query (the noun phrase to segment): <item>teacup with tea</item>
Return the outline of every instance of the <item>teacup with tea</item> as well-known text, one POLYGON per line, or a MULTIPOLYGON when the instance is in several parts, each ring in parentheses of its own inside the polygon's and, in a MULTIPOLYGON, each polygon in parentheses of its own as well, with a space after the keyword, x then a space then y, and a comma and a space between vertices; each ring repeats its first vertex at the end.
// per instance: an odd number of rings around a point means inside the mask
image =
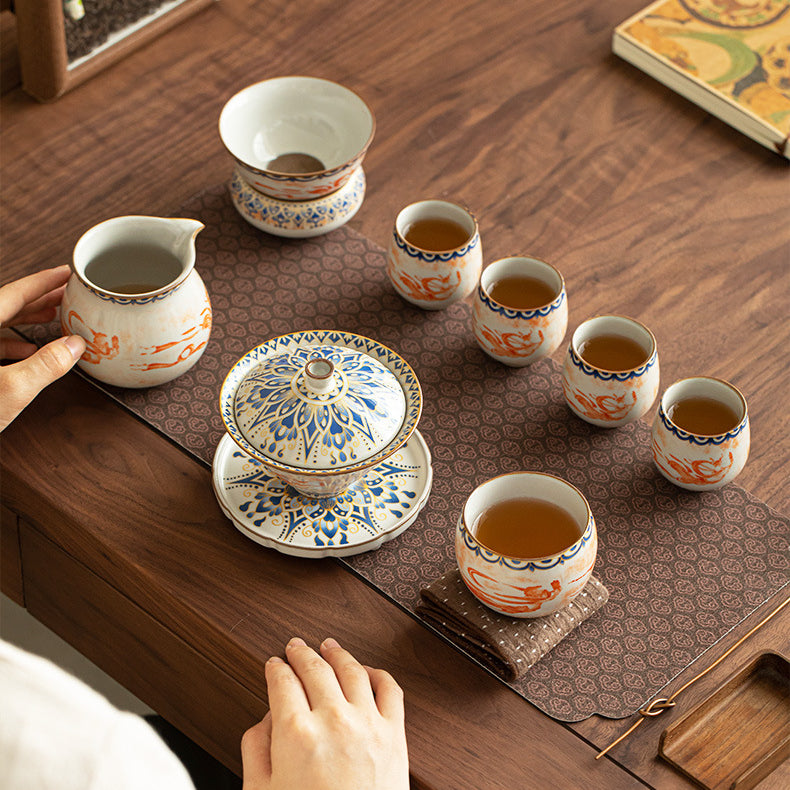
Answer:
POLYGON ((515 367, 527 365, 542 359, 557 349, 563 340, 567 327, 568 313, 567 296, 563 277, 557 269, 544 261, 529 257, 508 257, 491 263, 483 271, 474 301, 472 323, 473 331, 478 344, 484 352, 499 362, 515 367))
POLYGON ((477 487, 467 499, 456 526, 455 547, 456 558, 463 581, 475 597, 494 611, 516 618, 533 618, 550 614, 566 605, 582 590, 592 573, 597 551, 597 532, 594 518, 586 499, 576 487, 558 477, 538 472, 522 471, 492 478, 477 487))
POLYGON ((748 457, 750 445, 750 429, 746 400, 738 389, 726 381, 707 377, 694 377, 675 382, 664 392, 652 428, 652 451, 655 464, 662 475, 676 485, 689 490, 700 491, 717 489, 732 481, 742 470, 748 457))
POLYGON ((604 315, 588 319, 577 328, 573 335, 563 362, 562 381, 566 403, 575 414, 589 423, 603 427, 617 427, 634 421, 646 414, 655 400, 659 386, 659 366, 656 340, 651 331, 641 323, 629 317, 614 315, 604 315))
POLYGON ((481 241, 477 221, 469 211, 453 203, 440 200, 425 200, 407 206, 397 216, 393 230, 388 256, 387 274, 397 293, 407 301, 424 309, 442 309, 468 296, 475 289, 482 267, 481 241))

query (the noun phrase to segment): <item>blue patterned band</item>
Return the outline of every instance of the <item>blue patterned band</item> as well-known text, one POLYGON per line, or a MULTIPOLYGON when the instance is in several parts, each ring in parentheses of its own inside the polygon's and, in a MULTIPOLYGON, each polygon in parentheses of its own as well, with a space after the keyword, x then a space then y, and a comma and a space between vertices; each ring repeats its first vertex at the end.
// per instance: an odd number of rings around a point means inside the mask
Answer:
POLYGON ((737 427, 724 434, 716 436, 701 436, 690 433, 680 428, 671 422, 664 410, 663 406, 660 406, 658 414, 665 428, 679 439, 688 443, 701 446, 710 445, 720 445, 734 438, 744 431, 748 424, 748 415, 745 415, 737 427))
POLYGON ((448 261, 462 257, 479 244, 480 240, 479 233, 475 232, 470 241, 458 250, 446 252, 430 252, 414 249, 401 238, 400 234, 395 230, 393 234, 394 241, 398 248, 413 258, 418 258, 429 262, 436 261, 448 261))
POLYGON ((571 344, 569 351, 569 357, 574 366, 581 370, 585 374, 606 381, 616 380, 617 381, 626 381, 641 377, 652 367, 658 362, 658 353, 654 351, 651 357, 646 363, 632 371, 619 372, 602 370, 592 366, 585 362, 576 352, 571 344))
POLYGON ((566 294, 564 288, 553 302, 543 307, 532 309, 521 309, 511 308, 500 304, 492 299, 485 291, 481 285, 478 285, 478 295, 482 303, 494 312, 508 318, 532 319, 538 316, 545 316, 561 307, 566 298, 566 294))
POLYGON ((566 551, 558 556, 534 561, 505 556, 484 548, 471 534, 462 520, 460 527, 461 533, 465 546, 482 559, 493 565, 501 565, 512 569, 533 571, 550 569, 564 564, 578 554, 589 542, 593 537, 593 527, 594 523, 592 515, 588 520, 585 530, 581 538, 566 551))

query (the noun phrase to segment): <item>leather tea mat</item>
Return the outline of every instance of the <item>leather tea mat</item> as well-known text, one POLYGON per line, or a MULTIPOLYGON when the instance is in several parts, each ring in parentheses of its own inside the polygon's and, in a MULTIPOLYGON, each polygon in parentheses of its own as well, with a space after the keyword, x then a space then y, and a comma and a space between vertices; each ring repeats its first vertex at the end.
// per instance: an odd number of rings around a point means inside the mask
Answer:
MULTIPOLYGON (((411 613, 423 588, 455 565, 453 544, 455 523, 468 494, 488 477, 523 469, 545 471, 574 483, 588 498, 600 532, 596 575, 610 591, 609 603, 565 638, 519 680, 508 685, 556 720, 577 721, 596 713, 614 718, 629 716, 787 582, 790 521, 736 485, 701 494, 681 491, 663 479, 652 465, 649 426, 642 421, 616 430, 597 429, 573 416, 563 401, 558 365, 549 359, 523 369, 511 369, 488 358, 477 346, 470 328, 471 307, 465 302, 437 312, 423 311, 400 300, 386 278, 384 249, 346 227, 315 239, 283 240, 263 233, 240 219, 222 184, 193 197, 177 214, 202 220, 206 226, 197 239, 197 268, 209 289, 215 321, 207 350, 196 366, 175 381, 149 390, 104 389, 133 412, 209 465, 224 430, 218 410, 218 391, 228 370, 247 350, 274 336, 307 329, 339 329, 370 336, 399 352, 413 367, 423 387, 424 409, 419 426, 433 457, 434 483, 428 503, 409 530, 374 552, 339 560, 411 613)), ((390 228, 382 228, 384 244, 390 228)), ((60 334, 53 324, 48 335, 60 334)))

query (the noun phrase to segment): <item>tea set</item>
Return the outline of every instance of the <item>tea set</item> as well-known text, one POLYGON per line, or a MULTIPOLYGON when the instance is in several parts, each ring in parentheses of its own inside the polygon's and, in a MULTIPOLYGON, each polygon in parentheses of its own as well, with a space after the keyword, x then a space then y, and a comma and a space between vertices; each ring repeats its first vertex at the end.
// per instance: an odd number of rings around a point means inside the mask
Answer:
MULTIPOLYGON (((242 534, 261 545, 302 557, 346 556, 375 549, 408 529, 428 500, 433 476, 430 452, 417 427, 424 403, 419 381, 406 360, 376 340, 339 330, 318 329, 274 337, 248 351, 228 372, 218 402, 225 431, 213 459, 212 486, 222 511, 242 534)), ((198 220, 128 216, 110 219, 87 231, 78 241, 60 315, 63 332, 83 335, 89 347, 79 364, 92 378, 119 387, 151 387, 186 373, 201 357, 212 329, 208 291, 195 268, 195 238, 204 226, 198 220), (134 273, 152 285, 131 293, 89 275, 89 264, 100 255, 139 243, 143 239, 178 262, 178 275, 159 284, 142 252, 133 263, 134 273)), ((376 129, 373 114, 360 97, 337 83, 306 77, 281 77, 254 84, 231 97, 219 114, 219 135, 234 164, 227 190, 238 213, 255 228, 284 237, 309 237, 332 231, 354 216, 365 196, 363 161, 376 129), (303 162, 298 173, 281 172, 272 165, 286 160, 303 162)), ((465 208, 443 200, 422 200, 405 208, 396 216, 387 257, 387 275, 401 298, 426 310, 439 310, 471 296, 473 333, 480 348, 495 360, 515 368, 530 365, 554 352, 564 340, 568 320, 568 300, 563 277, 555 267, 536 258, 513 256, 484 266, 478 221, 465 208), (529 277, 549 287, 551 299, 533 307, 512 307, 493 298, 495 284, 505 277, 529 277), (462 230, 463 241, 446 250, 415 242, 408 229, 418 221, 452 222, 462 230)), ((597 550, 596 522, 582 493, 563 479, 527 471, 489 479, 470 494, 457 522, 455 548, 459 569, 469 590, 488 607, 513 617, 537 617, 552 613, 579 593, 591 575, 597 550), (493 551, 477 539, 472 526, 482 510, 503 499, 523 496, 546 500, 572 514, 580 533, 573 544, 550 556, 519 558, 493 551)), ((744 466, 750 443, 745 399, 731 384, 702 376, 675 383, 664 392, 652 429, 652 448, 657 470, 674 484, 692 490, 709 490, 730 482, 744 466), (717 436, 699 435, 673 424, 670 408, 686 395, 725 401, 738 417, 738 425, 717 436)), ((571 411, 583 420, 604 428, 618 427, 646 415, 658 394, 659 368, 655 337, 642 323, 623 316, 598 316, 582 323, 574 332, 562 365, 562 392, 571 411), (584 359, 584 343, 604 333, 626 336, 644 349, 644 360, 629 370, 606 370, 584 359)))

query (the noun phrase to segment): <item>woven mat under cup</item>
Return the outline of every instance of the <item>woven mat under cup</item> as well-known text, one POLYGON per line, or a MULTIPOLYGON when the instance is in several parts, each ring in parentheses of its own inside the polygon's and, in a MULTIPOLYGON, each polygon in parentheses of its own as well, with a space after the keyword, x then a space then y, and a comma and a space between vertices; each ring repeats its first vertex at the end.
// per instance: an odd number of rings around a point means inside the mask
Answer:
POLYGON ((510 681, 517 679, 549 652, 567 635, 601 608, 609 598, 608 589, 593 575, 577 597, 557 612, 539 618, 514 618, 499 614, 480 603, 466 587, 458 569, 452 569, 420 591, 421 601, 416 608, 417 613, 449 639, 504 679, 510 681))

